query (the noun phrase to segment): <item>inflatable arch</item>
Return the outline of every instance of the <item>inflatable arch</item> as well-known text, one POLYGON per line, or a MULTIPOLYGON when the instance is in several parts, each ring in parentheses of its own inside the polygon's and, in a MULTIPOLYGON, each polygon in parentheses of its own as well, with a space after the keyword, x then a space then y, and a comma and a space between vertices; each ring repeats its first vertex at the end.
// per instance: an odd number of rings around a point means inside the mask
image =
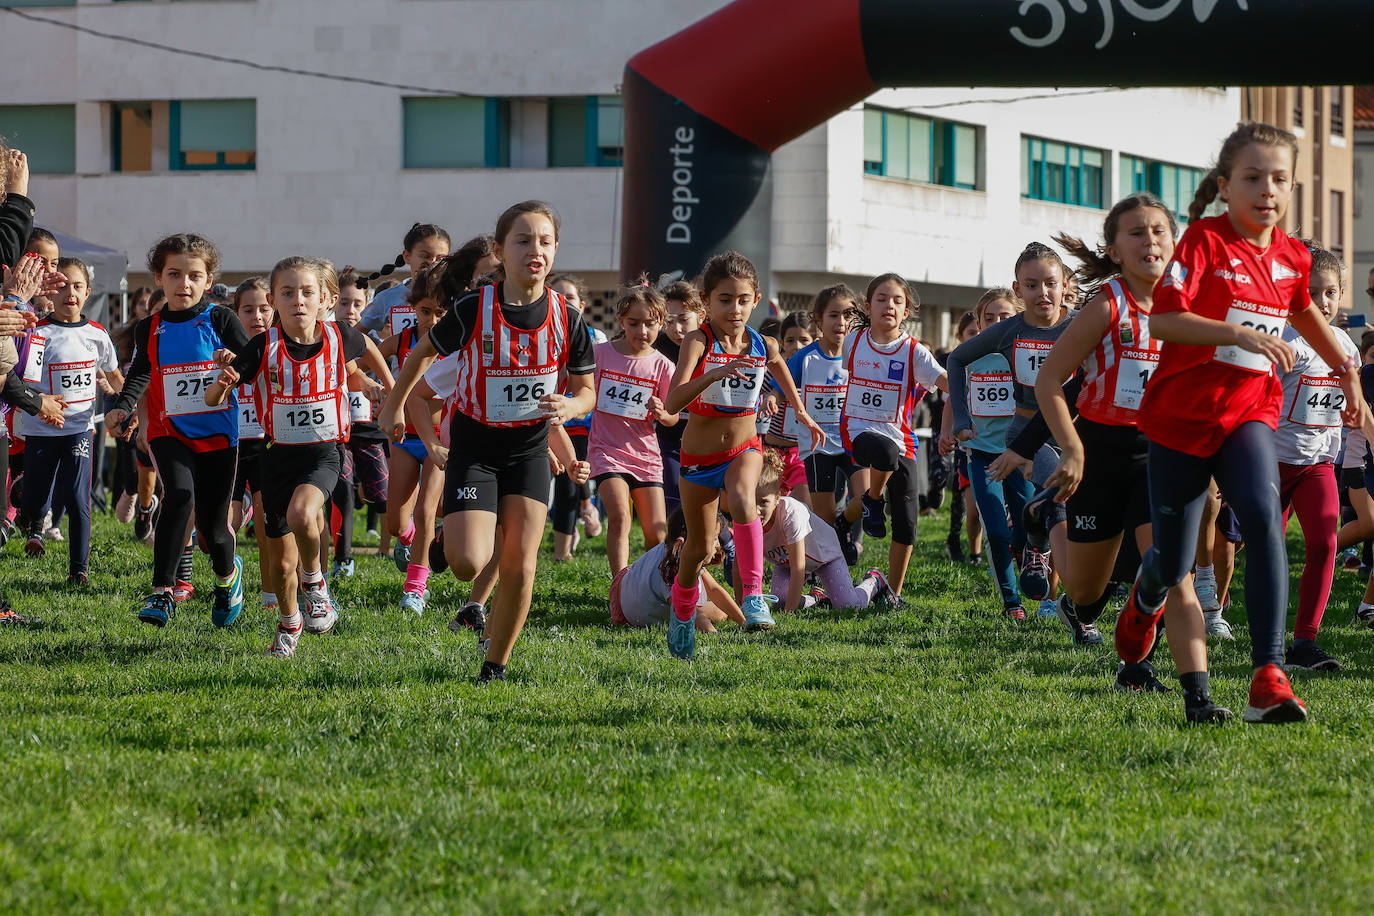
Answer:
POLYGON ((1350 84, 1374 81, 1374 3, 1369 0, 736 0, 705 19, 634 56, 627 64, 623 84, 626 131, 621 272, 624 277, 681 270, 690 277, 716 250, 740 248, 766 273, 771 221, 771 155, 778 147, 886 86, 1013 86, 1350 84))

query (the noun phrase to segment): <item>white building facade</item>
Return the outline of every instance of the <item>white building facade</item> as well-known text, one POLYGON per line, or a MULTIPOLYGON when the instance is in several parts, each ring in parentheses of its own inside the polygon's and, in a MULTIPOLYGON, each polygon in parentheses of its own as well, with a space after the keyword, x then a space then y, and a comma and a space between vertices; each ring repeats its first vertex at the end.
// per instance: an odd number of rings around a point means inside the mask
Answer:
MULTIPOLYGON (((174 231, 199 230, 221 245, 227 279, 265 270, 286 254, 307 253, 373 270, 398 254, 403 233, 415 221, 440 223, 458 242, 491 228, 504 206, 532 196, 552 201, 565 218, 557 268, 582 274, 598 292, 613 289, 618 270, 621 213, 619 84, 625 59, 720 7, 719 0, 72 0, 33 0, 17 13, 1 11, 0 135, 32 154, 40 224, 127 251, 135 271, 152 241, 174 231), (315 71, 389 86, 289 73, 273 68, 315 71), (152 42, 154 49, 69 27, 152 42)), ((820 288, 839 279, 861 288, 875 274, 893 270, 914 279, 925 304, 921 331, 931 342, 947 343, 951 321, 988 286, 1011 283, 1011 267, 1025 243, 1062 231, 1097 240, 1106 208, 1125 193, 1148 187, 1185 212, 1194 187, 1240 114, 1239 92, 1225 89, 1065 90, 886 89, 785 146, 775 155, 771 293, 786 308, 800 307, 820 288)))

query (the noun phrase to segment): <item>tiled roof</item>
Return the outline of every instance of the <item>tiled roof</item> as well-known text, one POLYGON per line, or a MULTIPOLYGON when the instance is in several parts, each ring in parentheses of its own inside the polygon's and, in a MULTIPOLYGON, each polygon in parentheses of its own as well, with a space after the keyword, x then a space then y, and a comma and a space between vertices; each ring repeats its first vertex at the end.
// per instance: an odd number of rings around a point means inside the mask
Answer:
POLYGON ((1354 120, 1356 129, 1374 129, 1374 86, 1355 86, 1354 91, 1354 120))

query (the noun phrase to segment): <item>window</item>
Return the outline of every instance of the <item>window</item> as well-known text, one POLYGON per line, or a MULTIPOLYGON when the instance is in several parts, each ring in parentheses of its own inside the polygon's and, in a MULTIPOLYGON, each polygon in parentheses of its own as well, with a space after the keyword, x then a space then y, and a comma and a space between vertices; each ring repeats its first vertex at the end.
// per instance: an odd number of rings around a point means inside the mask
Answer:
POLYGON ((153 167, 153 103, 114 103, 111 111, 112 150, 111 171, 151 171, 153 167))
POLYGON ((548 163, 550 167, 617 166, 622 165, 624 126, 623 105, 620 96, 579 96, 562 98, 550 98, 548 104, 548 163))
POLYGON ((415 97, 403 99, 403 168, 414 169, 508 167, 510 158, 509 141, 509 103, 504 99, 467 97, 450 98, 415 97))
POLYGON ((1330 228, 1325 232, 1329 245, 1329 249, 1338 256, 1344 253, 1344 194, 1340 191, 1331 191, 1330 196, 1330 228))
POLYGON ((256 133, 255 100, 215 100, 173 101, 169 103, 169 162, 171 170, 253 170, 256 162, 256 133))
POLYGON ((1120 192, 1122 196, 1143 191, 1147 191, 1159 196, 1179 220, 1186 221, 1188 209, 1206 173, 1200 169, 1155 161, 1123 154, 1120 158, 1120 192))
POLYGON ((1023 137, 1022 196, 1032 199, 1100 208, 1103 202, 1103 182, 1106 153, 1099 149, 1085 148, 1032 137, 1023 137))
POLYGON ((3 6, 10 7, 52 7, 75 6, 77 0, 4 0, 3 6))
POLYGON ((31 106, 0 106, 0 128, 10 146, 21 150, 27 155, 31 172, 35 174, 72 174, 75 170, 75 109, 73 105, 35 105, 31 106))
POLYGON ((978 188, 978 176, 980 133, 976 127, 866 106, 864 114, 864 170, 867 174, 970 189, 978 188))
POLYGON ((1330 133, 1336 136, 1345 136, 1344 92, 1343 87, 1336 86, 1329 89, 1330 101, 1330 133))

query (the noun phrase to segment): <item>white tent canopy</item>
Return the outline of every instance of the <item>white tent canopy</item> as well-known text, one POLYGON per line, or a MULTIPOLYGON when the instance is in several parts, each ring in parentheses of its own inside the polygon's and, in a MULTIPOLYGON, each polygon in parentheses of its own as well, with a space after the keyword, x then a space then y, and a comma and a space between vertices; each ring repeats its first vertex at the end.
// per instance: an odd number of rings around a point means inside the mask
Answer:
POLYGON ((123 322, 123 296, 127 288, 127 273, 128 259, 124 252, 108 248, 49 229, 56 238, 61 256, 80 258, 91 270, 91 293, 83 312, 84 316, 103 325, 112 332, 111 322, 118 324, 123 322))

